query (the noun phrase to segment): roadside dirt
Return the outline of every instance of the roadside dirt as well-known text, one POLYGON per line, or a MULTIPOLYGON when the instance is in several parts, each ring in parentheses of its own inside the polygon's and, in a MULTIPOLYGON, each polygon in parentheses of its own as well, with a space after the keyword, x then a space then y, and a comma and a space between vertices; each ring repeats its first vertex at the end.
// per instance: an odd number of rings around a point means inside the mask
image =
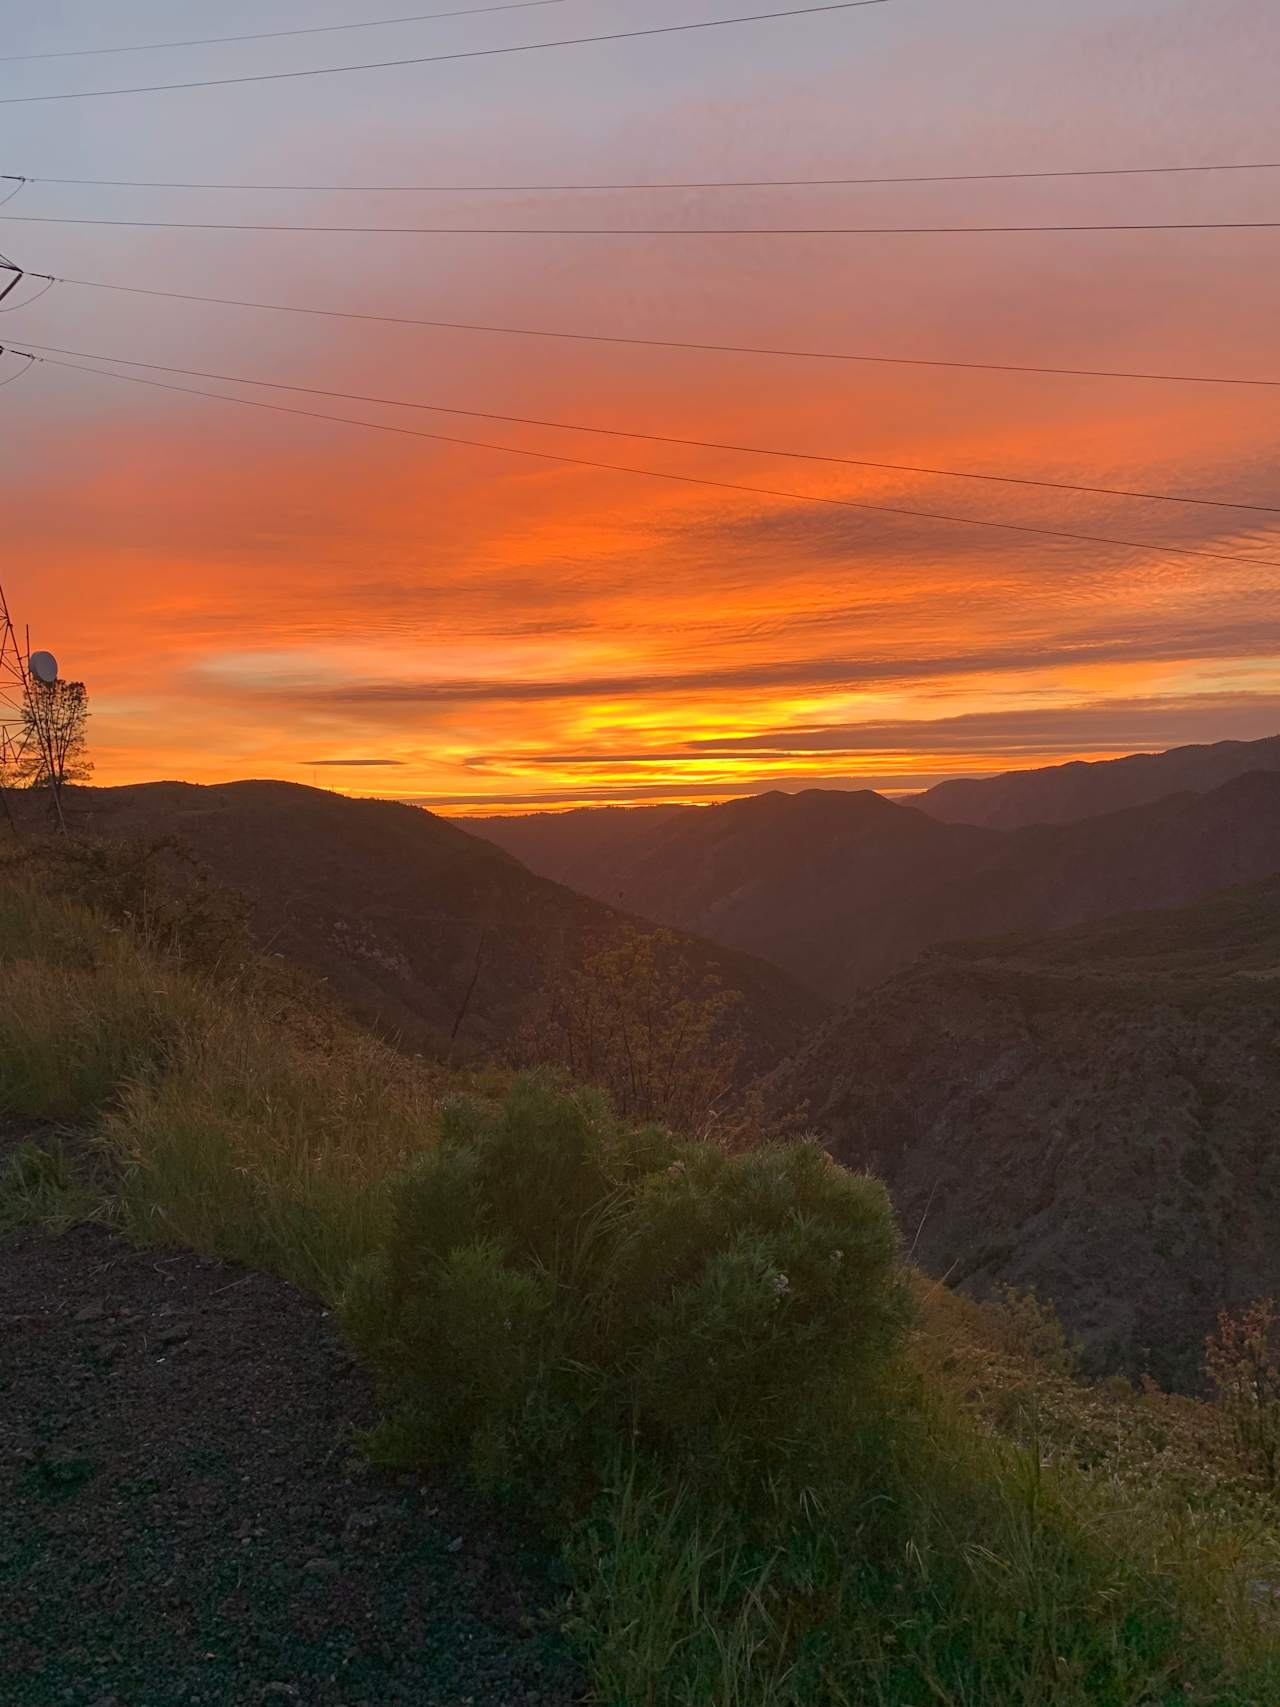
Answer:
POLYGON ((0 1243, 0 1700, 8 1707, 391 1707, 569 1707, 584 1691, 555 1623, 560 1593, 551 1559, 510 1517, 441 1482, 370 1471, 353 1449, 353 1432, 375 1419, 374 1392, 314 1302, 270 1278, 181 1252, 138 1251, 100 1228, 81 1225, 56 1238, 24 1230, 0 1243))

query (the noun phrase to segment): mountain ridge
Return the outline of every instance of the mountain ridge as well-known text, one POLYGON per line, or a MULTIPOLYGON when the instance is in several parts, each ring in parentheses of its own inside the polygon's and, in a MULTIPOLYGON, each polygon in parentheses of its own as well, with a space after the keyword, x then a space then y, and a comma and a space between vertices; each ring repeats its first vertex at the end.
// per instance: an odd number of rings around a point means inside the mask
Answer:
POLYGON ((484 833, 546 875, 575 876, 585 892, 669 926, 694 932, 772 962, 829 999, 843 1002, 908 963, 935 942, 1027 929, 1050 930, 1150 904, 1185 905, 1223 887, 1265 878, 1280 868, 1280 770, 1239 773, 1208 793, 1174 792, 1149 803, 1060 825, 1028 825, 1010 830, 945 821, 867 791, 821 790, 774 792, 644 820, 628 842, 625 822, 608 820, 606 857, 596 862, 600 841, 585 849, 577 825, 554 827, 537 820, 489 821, 484 833))
POLYGON ((1280 735, 1249 742, 1230 740, 1134 754, 1117 759, 1081 761, 1003 773, 993 777, 949 779, 912 798, 910 805, 942 821, 971 823, 996 828, 1015 828, 1037 823, 1066 823, 1131 806, 1150 804, 1167 794, 1186 791, 1207 792, 1241 774, 1258 770, 1280 770, 1280 735))
MULTIPOLYGON (((173 835, 188 845, 216 882, 246 896, 258 943, 318 973, 356 1014, 414 1047, 437 1049, 455 1040, 470 1050, 501 1048, 516 1034, 557 963, 575 964, 631 929, 653 927, 535 874, 506 852, 421 808, 384 800, 364 800, 287 782, 249 779, 228 784, 150 783, 113 788, 71 788, 64 795, 70 830, 85 837, 144 841, 173 835)), ((713 973, 743 996, 737 1007, 747 1063, 772 1066, 823 1016, 823 1005, 772 966, 680 932, 678 944, 698 972, 713 973)))

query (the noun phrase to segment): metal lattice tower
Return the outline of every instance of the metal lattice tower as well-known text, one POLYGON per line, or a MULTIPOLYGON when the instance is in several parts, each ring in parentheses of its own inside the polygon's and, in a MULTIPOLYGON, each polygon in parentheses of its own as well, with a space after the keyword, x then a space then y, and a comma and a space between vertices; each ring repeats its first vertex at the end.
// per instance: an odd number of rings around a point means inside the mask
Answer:
POLYGON ((33 729, 29 713, 30 693, 28 664, 29 640, 25 635, 20 637, 12 621, 4 591, 0 585, 0 788, 14 779, 33 739, 33 729))

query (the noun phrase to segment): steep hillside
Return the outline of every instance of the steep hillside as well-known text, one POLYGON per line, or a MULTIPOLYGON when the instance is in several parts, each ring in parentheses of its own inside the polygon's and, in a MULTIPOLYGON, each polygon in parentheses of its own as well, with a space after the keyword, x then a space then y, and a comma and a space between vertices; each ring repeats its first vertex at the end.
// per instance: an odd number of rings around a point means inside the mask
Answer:
MULTIPOLYGON (((630 843, 623 837, 629 813, 610 815, 610 851, 594 867, 572 825, 561 825, 559 846, 546 836, 539 850, 543 872, 573 874, 590 892, 639 913, 770 960, 827 997, 843 1000, 905 965, 933 943, 1018 929, 1050 930, 1146 905, 1180 905, 1235 883, 1259 880, 1280 869, 1280 771, 1245 775, 1206 795, 1186 793, 1079 823, 1005 831, 941 822, 867 791, 774 792, 708 808, 688 808, 661 821, 642 818, 630 843)), ((535 840, 537 820, 498 820, 484 832, 516 852, 535 840)))
POLYGON ((810 1120, 841 1159, 885 1177, 916 1255, 929 1270, 983 1294, 1000 1283, 1035 1287, 1054 1303, 1100 1365, 1152 1370, 1161 1380, 1192 1383, 1216 1312, 1280 1290, 1280 878, 1188 908, 1133 915, 1059 934, 943 947, 850 1006, 780 1073, 774 1087, 780 1103, 808 1100, 810 1120))
POLYGON ((936 786, 911 801, 915 807, 937 820, 1007 829, 1038 823, 1063 823, 1146 804, 1177 791, 1207 792, 1247 772, 1280 770, 1280 735, 1250 742, 1226 741, 1096 762, 1075 762, 981 779, 955 779, 936 786))
MULTIPOLYGON (((191 847, 217 880, 248 896, 259 942, 322 975, 352 1009, 417 1045, 437 1045, 457 1031, 461 1043, 489 1047, 512 1036, 557 960, 573 963, 627 929, 625 916, 530 872, 509 855, 421 809, 269 781, 248 781, 209 787, 172 782, 68 792, 68 811, 74 833, 124 839, 175 835, 191 847)), ((772 1064, 811 1031, 822 1006, 773 968, 699 941, 683 945, 695 967, 714 970, 745 997, 737 1013, 752 1062, 772 1064)))

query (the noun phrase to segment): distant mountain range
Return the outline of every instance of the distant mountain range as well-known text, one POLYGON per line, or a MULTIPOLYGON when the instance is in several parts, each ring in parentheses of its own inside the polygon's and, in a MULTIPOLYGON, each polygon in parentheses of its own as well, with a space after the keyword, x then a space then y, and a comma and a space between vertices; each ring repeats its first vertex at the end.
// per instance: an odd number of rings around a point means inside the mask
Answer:
MULTIPOLYGON (((67 792, 69 823, 76 834, 125 839, 174 835, 187 843, 216 880, 249 897, 258 942, 321 975, 350 1009, 414 1047, 436 1048, 452 1038, 471 1051, 501 1048, 518 1029, 557 963, 575 964, 621 935, 634 921, 597 902, 538 876, 492 845, 421 809, 392 802, 362 800, 283 782, 247 781, 215 786, 167 782, 115 788, 77 788, 67 792)), ((825 1018, 826 1006, 773 967, 690 937, 680 943, 696 974, 712 971, 744 997, 734 1010, 751 1066, 772 1066, 825 1018)))
POLYGON ((1280 735, 1250 742, 1230 741, 1133 755, 1116 760, 1071 763, 980 779, 959 779, 943 782, 912 800, 911 804, 940 820, 1008 829, 1041 823, 1063 823, 1150 803, 1175 792, 1206 792, 1251 771, 1280 771, 1280 735))
MULTIPOLYGON (((827 998, 842 1001, 902 968, 934 943, 1019 930, 1056 929, 1145 905, 1183 905, 1232 884, 1255 881, 1280 870, 1280 769, 1240 772, 1206 792, 1167 793, 1149 803, 1074 821, 1007 829, 940 821, 916 805, 900 805, 868 791, 773 792, 711 807, 606 810, 465 822, 540 873, 634 913, 769 960, 827 998)), ((1215 764, 1231 772, 1256 745, 1264 758, 1280 753, 1280 741, 1184 750, 1202 758, 1180 761, 1168 774, 1212 778, 1215 764)), ((1004 781, 972 785, 999 791, 1004 781)))
POLYGON ((809 1118, 841 1159, 886 1178, 914 1255, 932 1272, 982 1294, 1000 1283, 1036 1287, 1082 1337, 1099 1366, 1149 1370, 1161 1380, 1193 1387, 1216 1311, 1280 1292, 1280 882, 1279 878, 1182 909, 1129 915, 1063 933, 941 948, 852 1004, 779 1072, 770 1091, 777 1108, 807 1102, 809 1118))

